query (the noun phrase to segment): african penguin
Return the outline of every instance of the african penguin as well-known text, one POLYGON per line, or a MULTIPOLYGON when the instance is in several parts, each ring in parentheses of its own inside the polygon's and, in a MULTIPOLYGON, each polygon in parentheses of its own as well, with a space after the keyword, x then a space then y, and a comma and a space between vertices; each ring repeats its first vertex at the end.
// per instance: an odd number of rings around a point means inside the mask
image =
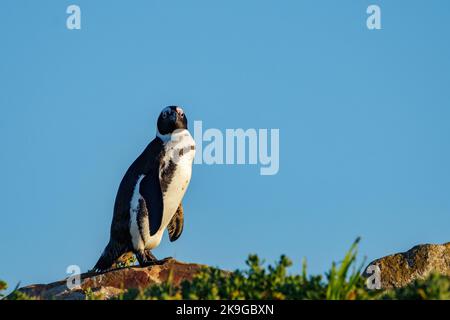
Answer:
POLYGON ((121 181, 116 197, 109 241, 93 270, 99 272, 109 269, 122 254, 131 251, 135 254, 140 266, 147 266, 153 264, 160 263, 150 251, 160 244, 164 232, 167 227, 170 241, 176 241, 182 232, 184 220, 181 202, 191 179, 192 165, 195 154, 195 142, 187 129, 187 119, 182 108, 174 106, 169 106, 162 110, 157 121, 157 131, 156 136, 129 168, 121 181))

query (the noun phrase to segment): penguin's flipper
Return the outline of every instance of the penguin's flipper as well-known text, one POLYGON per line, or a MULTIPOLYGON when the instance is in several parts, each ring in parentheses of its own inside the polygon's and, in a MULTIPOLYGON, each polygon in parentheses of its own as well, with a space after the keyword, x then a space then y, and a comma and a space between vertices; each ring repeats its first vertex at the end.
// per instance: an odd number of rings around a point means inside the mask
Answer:
POLYGON ((183 230, 184 222, 184 217, 182 204, 180 202, 180 204, 176 212, 169 223, 167 227, 168 232, 170 241, 173 242, 177 240, 180 236, 183 230))
POLYGON ((140 214, 148 215, 150 235, 154 235, 158 231, 160 227, 162 222, 163 210, 163 198, 160 184, 159 179, 159 174, 156 169, 151 171, 141 182, 139 187, 139 191, 141 196, 145 202, 145 206, 141 206, 141 210, 140 214))

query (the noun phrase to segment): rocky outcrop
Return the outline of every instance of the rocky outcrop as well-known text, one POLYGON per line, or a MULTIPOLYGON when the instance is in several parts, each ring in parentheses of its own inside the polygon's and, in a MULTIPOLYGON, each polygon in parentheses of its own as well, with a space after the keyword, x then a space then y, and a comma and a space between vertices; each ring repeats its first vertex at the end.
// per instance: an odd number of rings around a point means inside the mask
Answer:
POLYGON ((381 289, 401 288, 407 285, 417 279, 424 279, 432 273, 436 273, 444 275, 450 276, 450 242, 442 245, 428 244, 418 245, 405 252, 391 255, 375 260, 368 265, 363 274, 366 277, 374 276, 375 272, 379 272, 379 278, 381 285, 381 289))
POLYGON ((96 297, 103 299, 107 299, 117 296, 128 289, 135 288, 139 289, 146 288, 154 284, 160 284, 168 281, 169 277, 172 284, 178 285, 184 280, 191 280, 204 266, 199 264, 185 263, 177 261, 174 259, 169 259, 163 264, 143 268, 139 267, 132 267, 117 269, 107 272, 99 274, 95 273, 86 273, 82 274, 80 284, 70 289, 67 285, 67 280, 56 282, 49 284, 40 284, 24 287, 18 290, 28 295, 45 300, 51 299, 62 300, 84 300, 88 292, 96 297))

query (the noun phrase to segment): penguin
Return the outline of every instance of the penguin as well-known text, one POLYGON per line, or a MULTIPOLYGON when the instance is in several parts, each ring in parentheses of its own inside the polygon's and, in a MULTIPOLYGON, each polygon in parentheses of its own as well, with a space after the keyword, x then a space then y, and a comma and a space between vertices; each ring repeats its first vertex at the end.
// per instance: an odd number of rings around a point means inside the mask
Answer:
POLYGON ((182 108, 177 106, 169 106, 162 110, 157 120, 157 129, 156 136, 148 145, 139 157, 134 161, 126 172, 119 186, 115 200, 113 216, 110 232, 110 240, 93 269, 96 272, 102 272, 110 269, 115 262, 121 255, 130 251, 134 253, 141 267, 162 263, 167 259, 159 260, 150 251, 159 245, 162 239, 164 231, 168 229, 169 239, 172 243, 179 238, 183 230, 184 216, 182 201, 191 179, 193 160, 195 156, 195 142, 188 130, 188 121, 182 108))

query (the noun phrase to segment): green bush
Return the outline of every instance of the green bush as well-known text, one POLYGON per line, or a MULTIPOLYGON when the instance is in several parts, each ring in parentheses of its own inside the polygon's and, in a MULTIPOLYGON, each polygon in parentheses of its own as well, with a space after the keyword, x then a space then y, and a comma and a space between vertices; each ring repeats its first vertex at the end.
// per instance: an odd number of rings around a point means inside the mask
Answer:
POLYGON ((6 298, 2 291, 5 291, 8 287, 6 283, 6 282, 0 280, 0 299, 11 300, 35 300, 35 298, 29 296, 24 293, 17 290, 19 285, 16 286, 12 293, 10 293, 6 298))
POLYGON ((7 286, 6 282, 0 280, 0 298, 2 298, 5 296, 2 293, 3 290, 4 292, 7 288, 7 286))
POLYGON ((255 255, 250 255, 246 262, 247 268, 228 273, 216 268, 209 267, 205 268, 191 281, 183 281, 180 286, 174 286, 170 279, 164 284, 152 286, 144 290, 129 290, 119 297, 119 299, 271 299, 288 299, 353 300, 390 299, 450 299, 450 277, 434 275, 425 280, 419 280, 404 288, 393 290, 367 290, 365 278, 360 275, 365 261, 358 267, 355 267, 359 238, 353 244, 341 262, 332 264, 330 271, 326 273, 324 278, 320 275, 307 275, 307 265, 304 259, 301 274, 288 274, 288 268, 292 266, 291 260, 285 256, 281 256, 277 263, 264 268, 264 263, 255 255))

